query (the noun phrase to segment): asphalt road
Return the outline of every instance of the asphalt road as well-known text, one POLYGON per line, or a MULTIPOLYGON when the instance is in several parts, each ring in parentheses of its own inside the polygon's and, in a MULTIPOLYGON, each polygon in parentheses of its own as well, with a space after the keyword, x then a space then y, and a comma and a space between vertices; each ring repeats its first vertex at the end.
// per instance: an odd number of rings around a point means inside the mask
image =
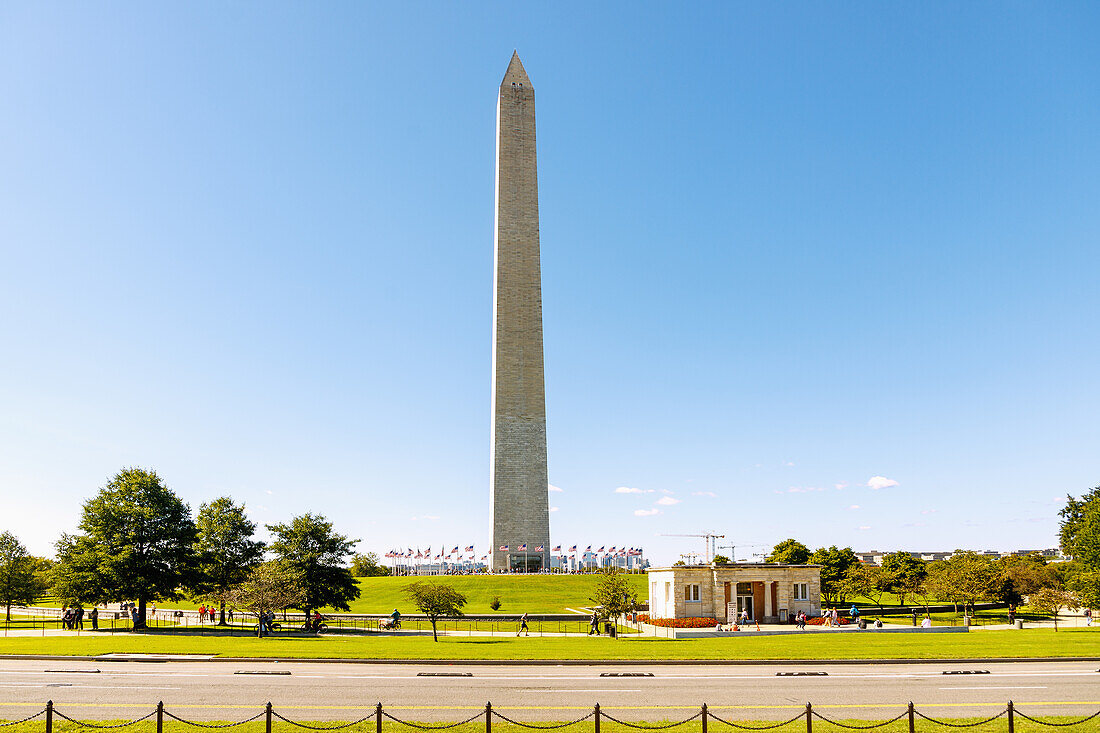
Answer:
POLYGON ((470 666, 354 663, 37 661, 1 660, 0 665, 0 718, 13 719, 27 715, 50 698, 65 714, 86 719, 130 718, 145 714, 161 699, 169 710, 182 717, 199 720, 240 720, 260 711, 268 700, 288 718, 299 720, 352 720, 371 714, 377 701, 398 718, 425 721, 459 720, 473 715, 489 701, 507 716, 522 720, 571 720, 582 716, 598 701, 604 711, 622 719, 655 721, 687 718, 705 701, 714 714, 732 719, 783 719, 795 716, 808 701, 829 717, 883 719, 899 714, 910 700, 929 715, 957 717, 992 715, 1010 700, 1030 715, 1083 714, 1100 710, 1100 674, 1097 663, 1066 662, 881 664, 716 666, 712 665, 652 666, 603 664, 587 666, 470 666), (946 670, 987 670, 988 674, 942 674, 946 670), (653 674, 645 677, 604 677, 603 673, 653 674), (826 676, 777 676, 797 672, 826 672, 826 676))

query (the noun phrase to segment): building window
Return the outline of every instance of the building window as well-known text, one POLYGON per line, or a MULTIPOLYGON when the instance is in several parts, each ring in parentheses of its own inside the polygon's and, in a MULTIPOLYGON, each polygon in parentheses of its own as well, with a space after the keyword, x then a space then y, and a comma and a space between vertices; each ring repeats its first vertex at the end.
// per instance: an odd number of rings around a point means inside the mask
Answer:
POLYGON ((670 599, 670 589, 671 583, 667 582, 664 585, 664 596, 666 605, 670 599))
POLYGON ((736 594, 740 596, 753 595, 752 582, 738 582, 736 585, 736 594))
POLYGON ((696 602, 700 601, 700 588, 699 584, 690 584, 685 586, 685 600, 691 602, 696 602))
POLYGON ((808 600, 808 583, 795 583, 793 586, 793 600, 802 601, 808 600))

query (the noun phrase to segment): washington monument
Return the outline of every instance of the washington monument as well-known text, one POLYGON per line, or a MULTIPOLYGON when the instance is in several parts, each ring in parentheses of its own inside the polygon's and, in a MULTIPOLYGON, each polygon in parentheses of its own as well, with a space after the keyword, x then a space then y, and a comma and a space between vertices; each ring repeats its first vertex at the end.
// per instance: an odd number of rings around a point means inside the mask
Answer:
POLYGON ((492 414, 490 500, 492 520, 492 569, 522 569, 535 571, 549 568, 549 519, 538 202, 534 92, 518 55, 514 52, 499 90, 497 111, 496 188, 492 414))

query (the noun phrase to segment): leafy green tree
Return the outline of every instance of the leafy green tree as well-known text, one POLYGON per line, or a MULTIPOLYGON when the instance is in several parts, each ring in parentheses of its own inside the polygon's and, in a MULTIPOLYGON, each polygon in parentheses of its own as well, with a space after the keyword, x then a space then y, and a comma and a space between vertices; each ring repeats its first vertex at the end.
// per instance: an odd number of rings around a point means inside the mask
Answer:
MULTIPOLYGON (((269 561, 253 567, 244 580, 230 590, 230 599, 234 606, 251 613, 258 618, 263 614, 294 607, 299 607, 305 603, 305 592, 302 586, 300 574, 284 563, 277 561, 269 561)), ((262 625, 257 624, 257 636, 263 637, 262 625)))
POLYGON ((860 564, 850 567, 840 585, 842 594, 846 597, 864 597, 876 603, 881 611, 883 607, 882 598, 891 588, 891 577, 882 567, 871 565, 860 564))
POLYGON ((930 594, 938 599, 952 602, 957 612, 960 603, 965 609, 969 605, 972 611, 975 602, 995 600, 999 589, 999 572, 993 560, 972 551, 957 551, 947 560, 930 563, 928 567, 928 575, 925 583, 930 594))
POLYGON ((617 619, 620 615, 636 610, 638 603, 637 594, 624 574, 619 568, 609 567, 601 570, 600 574, 589 600, 599 607, 599 617, 611 620, 617 619))
POLYGON ((1084 607, 1096 609, 1100 607, 1100 570, 1093 571, 1080 571, 1070 576, 1067 580, 1066 586, 1073 591, 1084 607))
POLYGON ((716 565, 720 565, 731 564, 730 558, 721 554, 715 554, 712 559, 712 563, 716 565))
POLYGON ((352 558, 351 569, 352 575, 356 577, 381 577, 390 575, 390 568, 381 563, 377 552, 369 552, 365 554, 357 554, 352 558))
POLYGON ((344 611, 350 611, 349 602, 360 597, 360 590, 346 563, 358 541, 334 532, 332 523, 320 515, 307 514, 292 518, 291 524, 266 525, 275 537, 269 549, 300 576, 304 595, 301 605, 295 605, 308 616, 312 610, 329 607, 344 611))
POLYGON ((1072 591, 1060 588, 1045 587, 1028 597, 1029 605, 1043 612, 1053 614, 1055 632, 1058 628, 1058 614, 1062 608, 1073 610, 1080 608, 1080 601, 1072 591))
POLYGON ((213 599, 219 603, 219 624, 226 625, 225 615, 226 603, 230 602, 233 589, 248 578, 250 572, 263 560, 264 544, 253 539, 257 525, 247 518, 244 505, 237 505, 228 497, 220 497, 212 502, 202 504, 196 517, 197 539, 196 543, 197 573, 192 589, 195 594, 213 599))
POLYGON ((39 562, 12 533, 5 531, 0 536, 0 603, 4 603, 6 610, 6 621, 11 622, 11 606, 16 604, 31 605, 45 592, 46 588, 38 574, 39 562))
POLYGON ((1021 603, 1025 597, 1030 595, 1045 587, 1058 587, 1061 583, 1056 573, 1039 553, 1030 553, 1026 555, 1013 555, 1002 558, 995 563, 999 574, 996 594, 1002 602, 1014 605, 1021 603))
POLYGON ((113 600, 136 600, 138 612, 137 628, 144 628, 147 602, 154 599, 175 600, 181 596, 180 589, 192 581, 195 562, 193 550, 196 531, 187 504, 166 487, 156 472, 138 468, 127 468, 118 473, 96 496, 84 503, 79 535, 62 537, 58 544, 58 565, 55 569, 56 586, 61 599, 83 603, 113 600))
POLYGON ((926 576, 927 572, 926 563, 908 552, 898 551, 884 555, 881 565, 882 569, 887 575, 890 581, 889 590, 897 595, 899 604, 904 605, 908 596, 914 593, 926 576))
POLYGON ((766 562, 786 564, 805 564, 809 562, 812 555, 811 550, 805 545, 792 538, 784 540, 773 547, 771 553, 765 558, 766 562))
POLYGON ((427 617, 432 625, 434 641, 438 641, 437 632, 437 623, 440 618, 457 618, 463 615, 462 609, 467 600, 465 596, 450 585, 423 581, 417 581, 403 587, 403 591, 419 611, 427 617))
POLYGON ((819 548, 809 559, 810 563, 822 566, 820 571, 821 583, 821 593, 823 601, 830 605, 844 603, 843 582, 846 575, 851 568, 859 565, 859 559, 850 548, 839 548, 834 545, 827 548, 819 548))
POLYGON ((1090 490, 1079 500, 1067 494, 1067 505, 1059 512, 1062 519, 1060 529, 1060 541, 1063 552, 1082 564, 1084 570, 1089 571, 1100 570, 1100 485, 1090 490))

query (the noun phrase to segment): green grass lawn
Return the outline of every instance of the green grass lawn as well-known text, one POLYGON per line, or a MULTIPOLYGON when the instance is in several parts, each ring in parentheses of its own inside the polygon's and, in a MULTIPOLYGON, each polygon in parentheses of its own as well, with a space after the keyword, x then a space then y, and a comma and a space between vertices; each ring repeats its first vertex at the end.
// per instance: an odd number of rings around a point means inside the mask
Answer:
MULTIPOLYGON (((878 718, 852 719, 849 711, 831 709, 828 705, 817 708, 823 717, 849 725, 863 726, 887 720, 905 709, 900 704, 897 709, 877 710, 873 714, 878 718)), ((714 715, 746 727, 774 726, 778 721, 755 720, 745 717, 748 711, 718 706, 712 709, 714 715)), ((694 710, 678 711, 652 711, 654 717, 643 724, 654 727, 676 723, 694 714, 694 710)), ((1085 716, 1057 716, 1041 715, 1042 711, 1019 706, 1030 715, 1046 722, 1067 724, 1079 720, 1085 716)), ((965 730, 979 733, 1003 733, 1008 730, 1006 717, 965 730)), ((352 721, 309 721, 289 710, 282 713, 292 721, 320 727, 331 727, 352 721)), ((492 725, 493 733, 531 733, 528 729, 494 718, 492 725)), ((482 719, 447 729, 452 733, 484 733, 486 727, 482 719)), ((5 728, 12 733, 41 733, 43 726, 42 719, 5 728)), ((1052 729, 1018 718, 1014 720, 1016 733, 1030 733, 1052 729)), ((53 728, 55 733, 87 732, 76 724, 55 717, 53 728)), ((119 729, 132 733, 156 733, 156 724, 152 719, 119 729)), ((932 713, 933 718, 955 725, 972 724, 988 717, 941 717, 932 713)), ((594 723, 590 720, 558 729, 569 733, 594 733, 594 723)), ((262 720, 230 728, 237 733, 261 733, 266 729, 262 720)), ((907 720, 903 719, 874 730, 887 733, 903 733, 909 730, 907 720)), ((617 733, 635 730, 605 719, 601 723, 601 733, 617 733)), ((775 729, 781 733, 806 730, 805 716, 775 729)), ((670 729, 678 733, 701 733, 701 721, 695 720, 670 729)), ((524 711, 510 711, 502 700, 499 708, 509 717, 522 721, 533 720, 524 711)), ((813 724, 814 731, 836 731, 844 729, 815 717, 813 724)), ((166 733, 196 729, 166 718, 164 728, 166 733)), ((274 719, 272 731, 301 733, 302 729, 274 719)), ((414 729, 385 719, 382 730, 406 733, 414 729)), ((375 731, 372 718, 357 725, 341 729, 349 731, 375 731)), ((413 721, 417 713, 394 708, 391 714, 403 721, 413 721)), ((712 718, 709 722, 709 730, 731 733, 735 730, 712 718)), ((918 718, 917 730, 947 730, 918 718)), ((1065 728, 1070 731, 1096 731, 1095 720, 1087 724, 1065 728)), ((165 708, 186 719, 188 711, 185 706, 173 709, 169 704, 165 708)), ((121 720, 95 720, 96 725, 117 725, 127 721, 121 720)), ((463 719, 477 711, 455 711, 457 720, 463 719)), ((203 721, 208 725, 226 724, 234 721, 203 721)), ((537 725, 550 726, 555 722, 539 720, 537 725)), ((614 708, 607 708, 607 712, 617 718, 614 708)), ((792 706, 790 717, 798 713, 796 706, 792 706)), ((18 719, 5 710, 1 715, 9 715, 11 719, 18 719)), ((585 713, 578 709, 576 718, 585 713)), ((247 717, 242 710, 240 720, 247 717)), ((424 725, 440 726, 437 722, 424 725)), ((569 722, 567 718, 556 723, 569 722)))
POLYGON ((91 655, 134 652, 271 657, 407 659, 575 659, 590 660, 613 659, 714 659, 901 659, 905 658, 940 659, 975 657, 1100 657, 1100 629, 1032 629, 976 632, 965 634, 896 634, 812 632, 779 636, 670 640, 634 637, 616 639, 587 637, 445 637, 434 643, 430 637, 329 635, 318 637, 291 636, 264 638, 160 632, 145 634, 111 633, 87 633, 78 636, 0 637, 0 654, 91 655))
MULTIPOLYGON (((402 588, 417 579, 449 584, 467 597, 467 604, 464 610, 468 614, 496 614, 517 616, 525 612, 532 614, 569 613, 568 609, 591 605, 590 597, 598 580, 598 575, 462 575, 456 576, 400 577, 357 578, 361 591, 361 598, 351 603, 351 613, 388 614, 396 607, 404 614, 416 613, 416 608, 405 598, 402 588), (501 606, 496 612, 488 606, 494 596, 500 596, 501 606)), ((626 576, 636 590, 641 601, 648 600, 647 574, 626 576)), ((197 609, 200 604, 188 601, 158 603, 161 608, 197 609)), ((37 605, 58 606, 57 599, 45 598, 37 605)), ((117 604, 108 610, 117 610, 117 604)))

